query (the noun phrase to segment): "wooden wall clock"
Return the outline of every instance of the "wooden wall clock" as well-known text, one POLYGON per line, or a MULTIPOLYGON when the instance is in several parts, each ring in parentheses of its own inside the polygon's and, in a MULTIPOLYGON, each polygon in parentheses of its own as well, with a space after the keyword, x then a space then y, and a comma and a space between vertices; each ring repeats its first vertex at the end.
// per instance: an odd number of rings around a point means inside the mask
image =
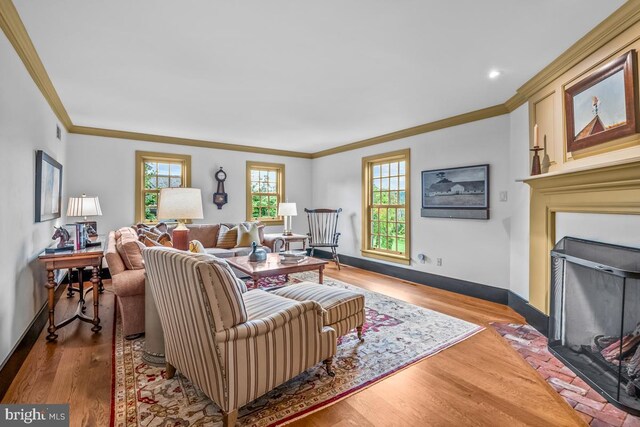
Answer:
POLYGON ((219 171, 216 172, 215 177, 217 181, 217 190, 213 196, 213 204, 217 205, 218 209, 222 209, 222 206, 228 202, 228 196, 224 188, 224 183, 227 177, 226 171, 225 173, 222 167, 220 167, 219 171))

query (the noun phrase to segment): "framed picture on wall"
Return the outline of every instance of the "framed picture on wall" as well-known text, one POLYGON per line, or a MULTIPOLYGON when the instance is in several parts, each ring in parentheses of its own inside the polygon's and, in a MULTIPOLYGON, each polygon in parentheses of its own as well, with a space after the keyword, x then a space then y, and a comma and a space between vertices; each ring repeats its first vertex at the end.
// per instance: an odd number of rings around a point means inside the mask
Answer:
POLYGON ((472 166, 422 171, 422 205, 421 216, 426 217, 473 219, 489 219, 489 164, 472 166))
POLYGON ((637 132, 636 113, 636 92, 634 84, 634 76, 636 72, 636 59, 635 50, 631 50, 592 73, 565 90, 565 104, 567 152, 572 152, 608 142, 637 132))
POLYGON ((35 222, 41 222, 50 220, 61 217, 62 173, 62 165, 56 161, 42 150, 37 150, 36 155, 35 199, 35 222))

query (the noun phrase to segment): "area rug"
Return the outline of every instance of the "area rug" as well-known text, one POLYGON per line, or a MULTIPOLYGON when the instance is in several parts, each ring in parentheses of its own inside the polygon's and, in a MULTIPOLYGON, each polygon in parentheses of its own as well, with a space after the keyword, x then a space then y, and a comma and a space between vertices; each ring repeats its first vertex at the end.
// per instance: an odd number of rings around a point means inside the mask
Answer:
MULTIPOLYGON (((364 327, 365 341, 361 343, 353 332, 339 339, 337 352, 334 362, 335 377, 328 376, 320 363, 239 410, 238 425, 255 427, 282 425, 332 404, 410 365, 444 350, 485 329, 477 325, 380 294, 362 289, 325 276, 325 286, 347 289, 365 294, 366 318, 364 327)), ((178 373, 172 380, 166 379, 164 369, 148 365, 142 361, 143 339, 125 341, 118 321, 114 341, 114 402, 113 425, 120 427, 139 425, 150 426, 218 426, 222 424, 219 408, 188 380, 178 373)), ((289 276, 289 284, 307 280, 317 282, 317 273, 307 272, 289 276)))
POLYGON ((600 395, 548 351, 547 346, 547 338, 529 325, 501 323, 493 323, 492 325, 527 362, 567 401, 587 423, 593 426, 606 427, 610 426, 621 427, 640 427, 640 419, 617 408, 600 395))

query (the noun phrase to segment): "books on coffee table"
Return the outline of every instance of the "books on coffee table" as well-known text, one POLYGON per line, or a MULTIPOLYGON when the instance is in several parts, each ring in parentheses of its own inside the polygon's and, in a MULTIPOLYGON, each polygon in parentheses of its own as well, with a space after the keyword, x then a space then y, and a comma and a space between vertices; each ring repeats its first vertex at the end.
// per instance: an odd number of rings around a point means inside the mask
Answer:
POLYGON ((297 264, 307 259, 306 252, 304 251, 288 251, 280 253, 280 264, 297 264))

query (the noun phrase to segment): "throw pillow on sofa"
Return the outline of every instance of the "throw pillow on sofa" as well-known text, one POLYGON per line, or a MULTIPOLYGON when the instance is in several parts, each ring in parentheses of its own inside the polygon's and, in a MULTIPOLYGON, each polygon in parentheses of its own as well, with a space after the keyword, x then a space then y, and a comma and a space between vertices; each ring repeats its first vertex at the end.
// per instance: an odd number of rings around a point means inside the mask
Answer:
POLYGON ((259 235, 258 225, 254 222, 249 223, 239 223, 238 228, 237 241, 235 247, 250 247, 253 241, 260 246, 261 242, 259 235))
POLYGON ((205 247, 204 246, 200 241, 196 240, 191 240, 189 243, 189 252, 196 253, 206 253, 205 247))
POLYGON ((221 224, 218 236, 216 247, 224 249, 231 249, 235 247, 237 243, 238 231, 238 226, 233 226, 235 227, 231 228, 221 224))
POLYGON ((144 269, 144 265, 141 252, 144 246, 137 238, 134 234, 130 234, 122 231, 119 238, 116 238, 116 249, 127 269, 132 270, 144 269))

